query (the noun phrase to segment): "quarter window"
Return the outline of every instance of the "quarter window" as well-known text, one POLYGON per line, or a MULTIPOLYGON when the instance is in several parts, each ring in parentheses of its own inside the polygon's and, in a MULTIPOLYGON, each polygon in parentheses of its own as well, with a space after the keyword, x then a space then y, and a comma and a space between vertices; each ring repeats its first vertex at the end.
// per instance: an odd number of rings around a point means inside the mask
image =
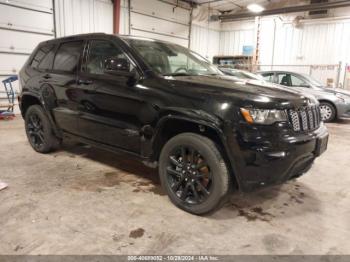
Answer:
POLYGON ((55 57, 54 64, 54 70, 56 70, 68 72, 76 72, 78 65, 82 47, 84 42, 80 41, 75 41, 73 42, 68 42, 61 45, 58 50, 55 57))
MULTIPOLYGON (((90 46, 88 60, 86 67, 86 71, 89 73, 94 74, 102 74, 104 73, 105 63, 106 59, 111 58, 121 58, 128 59, 127 57, 121 49, 112 43, 108 41, 102 40, 94 40, 90 42, 90 46)), ((131 72, 132 68, 130 68, 131 72)))
POLYGON ((35 55, 31 63, 31 67, 35 68, 36 69, 40 69, 44 70, 51 69, 54 56, 54 45, 45 45, 40 48, 35 55))

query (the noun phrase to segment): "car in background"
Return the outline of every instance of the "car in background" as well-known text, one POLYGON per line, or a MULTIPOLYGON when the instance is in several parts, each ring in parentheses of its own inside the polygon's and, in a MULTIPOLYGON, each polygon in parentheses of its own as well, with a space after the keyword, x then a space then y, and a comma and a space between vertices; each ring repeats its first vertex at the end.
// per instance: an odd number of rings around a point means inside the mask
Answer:
POLYGON ((251 80, 255 80, 264 81, 264 79, 262 76, 252 73, 248 71, 236 69, 229 68, 223 67, 219 67, 219 70, 225 74, 226 75, 234 76, 235 77, 240 79, 251 80))
POLYGON ((256 73, 260 75, 267 81, 289 87, 292 89, 304 92, 315 96, 319 100, 322 119, 325 122, 330 122, 338 118, 346 117, 350 117, 350 92, 342 89, 336 88, 326 88, 322 83, 310 76, 305 74, 298 73, 286 71, 265 71, 256 73))

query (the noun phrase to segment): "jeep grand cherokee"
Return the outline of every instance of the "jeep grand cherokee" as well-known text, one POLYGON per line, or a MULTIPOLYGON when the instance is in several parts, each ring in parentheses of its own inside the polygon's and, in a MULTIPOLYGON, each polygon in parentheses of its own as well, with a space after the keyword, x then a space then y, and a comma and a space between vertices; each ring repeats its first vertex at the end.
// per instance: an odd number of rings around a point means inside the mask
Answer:
POLYGON ((256 80, 244 81, 224 75, 204 58, 190 50, 175 44, 156 40, 133 37, 102 34, 87 34, 51 40, 39 44, 20 72, 21 93, 18 100, 25 123, 26 134, 33 149, 41 153, 47 153, 58 147, 65 137, 115 152, 136 156, 148 166, 158 167, 161 183, 173 203, 184 210, 196 214, 203 214, 214 210, 222 204, 230 190, 250 191, 265 186, 278 184, 301 175, 309 169, 316 157, 325 151, 328 139, 328 132, 321 120, 318 102, 313 98, 294 91, 288 91, 256 80))

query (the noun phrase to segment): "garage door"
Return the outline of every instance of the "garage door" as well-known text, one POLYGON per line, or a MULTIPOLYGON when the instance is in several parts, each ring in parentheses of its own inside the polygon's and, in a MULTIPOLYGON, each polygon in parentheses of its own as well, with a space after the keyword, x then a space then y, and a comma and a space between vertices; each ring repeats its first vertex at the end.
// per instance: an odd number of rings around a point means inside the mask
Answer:
POLYGON ((17 74, 19 69, 20 69, 36 45, 40 42, 54 37, 53 30, 53 24, 52 1, 44 0, 15 0, 17 1, 0 2, 0 77, 4 78, 12 74, 17 74))
POLYGON ((168 41, 188 47, 189 42, 190 22, 190 10, 182 7, 178 7, 172 4, 157 0, 131 0, 130 19, 130 27, 132 35, 147 37, 168 41))

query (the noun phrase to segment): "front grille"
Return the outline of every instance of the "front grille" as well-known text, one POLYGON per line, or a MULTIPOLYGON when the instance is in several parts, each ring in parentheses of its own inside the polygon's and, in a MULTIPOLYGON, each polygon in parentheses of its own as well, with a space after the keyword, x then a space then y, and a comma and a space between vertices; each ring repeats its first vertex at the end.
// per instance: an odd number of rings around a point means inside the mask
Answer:
POLYGON ((290 122, 294 131, 297 132, 308 131, 317 129, 320 125, 321 119, 320 110, 318 106, 312 106, 310 107, 305 107, 295 110, 288 110, 288 115, 290 119, 290 122))

